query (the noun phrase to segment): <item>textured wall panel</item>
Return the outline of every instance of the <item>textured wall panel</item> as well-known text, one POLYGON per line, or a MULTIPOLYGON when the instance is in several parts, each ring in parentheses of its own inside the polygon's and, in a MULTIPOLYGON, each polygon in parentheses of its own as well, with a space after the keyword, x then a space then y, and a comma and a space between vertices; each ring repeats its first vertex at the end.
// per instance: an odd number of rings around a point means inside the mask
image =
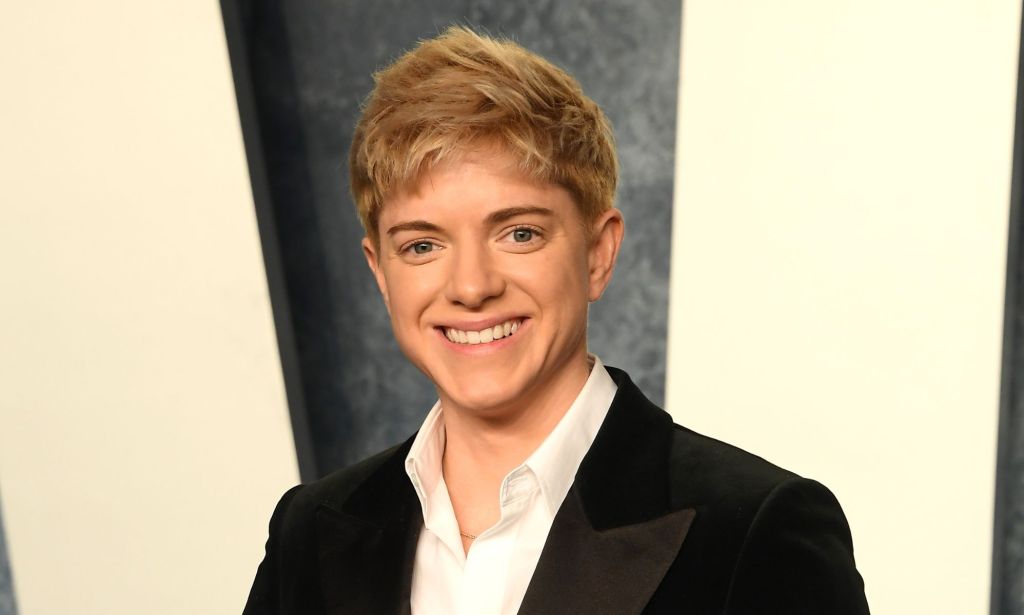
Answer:
MULTIPOLYGON (((1021 214, 1024 201, 1024 112, 1022 64, 1018 62, 1017 100, 1007 255, 1002 376, 993 553, 991 615, 1024 615, 1024 291, 1024 253, 1021 249, 1021 242, 1024 237, 1024 218, 1021 214)), ((1022 46, 1019 58, 1024 58, 1024 46, 1022 46)))
POLYGON ((591 346, 607 363, 628 369, 654 399, 663 398, 680 5, 677 0, 614 0, 523 2, 475 1, 423 2, 226 2, 228 38, 246 43, 233 46, 233 64, 251 76, 251 89, 239 89, 250 152, 256 142, 265 161, 264 170, 253 168, 254 183, 265 181, 268 189, 261 218, 272 217, 273 236, 264 235, 265 249, 279 250, 282 275, 275 293, 275 308, 289 313, 283 334, 295 341, 294 373, 288 384, 294 412, 306 413, 318 475, 408 437, 437 397, 430 383, 398 353, 383 306, 358 247, 362 234, 348 194, 345 161, 359 105, 372 87, 371 74, 422 38, 434 36, 450 23, 465 23, 510 36, 571 71, 611 117, 623 162, 619 203, 627 219, 627 240, 611 290, 592 310, 591 346), (246 97, 252 97, 250 117, 246 123, 246 97))

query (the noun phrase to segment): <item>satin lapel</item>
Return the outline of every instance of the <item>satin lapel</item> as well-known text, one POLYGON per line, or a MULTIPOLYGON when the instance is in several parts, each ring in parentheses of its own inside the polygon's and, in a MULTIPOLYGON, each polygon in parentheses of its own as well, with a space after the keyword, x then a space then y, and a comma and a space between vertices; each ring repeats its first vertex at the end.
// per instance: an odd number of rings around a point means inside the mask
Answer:
POLYGON ((520 610, 520 615, 537 615, 559 613, 585 613, 589 615, 629 615, 641 613, 677 556, 695 514, 692 508, 665 515, 647 522, 600 531, 593 529, 585 517, 579 498, 571 490, 555 520, 520 610))
POLYGON ((572 488, 557 514, 520 612, 528 614, 555 613, 640 613, 677 556, 696 513, 693 509, 674 509, 669 497, 672 492, 669 463, 675 426, 669 415, 646 399, 623 371, 608 367, 608 371, 619 388, 599 433, 579 468, 572 488))
POLYGON ((317 513, 317 535, 321 581, 326 610, 329 615, 407 615, 410 611, 411 580, 418 533, 422 525, 422 513, 414 491, 402 467, 407 447, 403 447, 339 507, 329 502, 322 503, 317 513))

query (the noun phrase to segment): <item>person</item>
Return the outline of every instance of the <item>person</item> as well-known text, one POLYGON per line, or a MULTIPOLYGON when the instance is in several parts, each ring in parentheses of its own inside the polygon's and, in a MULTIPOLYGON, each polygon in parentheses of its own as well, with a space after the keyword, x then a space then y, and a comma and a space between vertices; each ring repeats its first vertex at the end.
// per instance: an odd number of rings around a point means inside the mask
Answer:
POLYGON ((729 445, 674 425, 670 416, 647 400, 626 374, 587 352, 587 314, 610 282, 624 233, 623 215, 613 206, 618 170, 612 131, 603 113, 569 74, 516 44, 455 27, 417 46, 375 76, 376 84, 361 113, 350 152, 351 188, 366 235, 362 245, 402 351, 435 385, 439 399, 414 437, 365 461, 284 493, 271 519, 268 542, 244 611, 247 615, 344 613, 481 614, 859 614, 869 612, 846 518, 828 489, 729 445))

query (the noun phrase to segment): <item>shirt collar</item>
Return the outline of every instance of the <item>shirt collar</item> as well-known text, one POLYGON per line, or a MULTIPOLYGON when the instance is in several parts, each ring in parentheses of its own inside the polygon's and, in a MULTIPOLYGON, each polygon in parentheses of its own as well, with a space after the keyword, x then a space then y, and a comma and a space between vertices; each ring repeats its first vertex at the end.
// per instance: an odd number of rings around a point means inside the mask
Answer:
POLYGON ((589 377, 582 389, 563 417, 543 442, 527 459, 524 464, 532 470, 537 477, 550 514, 555 515, 573 482, 577 471, 584 457, 589 450, 607 414, 618 387, 608 373, 599 358, 591 354, 593 364, 589 377))
MULTIPOLYGON (((573 482, 577 469, 593 442, 606 416, 618 388, 597 356, 589 355, 592 365, 589 377, 578 395, 558 424, 522 465, 510 472, 503 483, 502 493, 506 491, 510 477, 518 476, 526 467, 536 476, 549 512, 553 516, 560 506, 573 482)), ((437 402, 428 414, 415 438, 405 461, 406 471, 421 503, 425 519, 428 515, 427 504, 430 496, 436 489, 441 476, 442 458, 446 440, 441 405, 437 402)))
POLYGON ((428 512, 427 503, 430 495, 435 491, 441 476, 442 460, 446 439, 440 401, 437 401, 429 412, 415 438, 405 461, 405 468, 420 501, 424 517, 427 518, 428 512))

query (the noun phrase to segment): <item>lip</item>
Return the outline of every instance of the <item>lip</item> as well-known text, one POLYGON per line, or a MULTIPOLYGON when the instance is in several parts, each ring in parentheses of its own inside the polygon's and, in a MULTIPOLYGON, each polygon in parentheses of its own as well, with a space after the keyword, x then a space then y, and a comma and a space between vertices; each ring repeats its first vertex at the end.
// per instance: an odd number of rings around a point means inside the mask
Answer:
POLYGON ((435 325, 435 329, 443 330, 447 328, 451 328, 463 331, 478 331, 505 323, 507 321, 516 320, 520 321, 522 325, 528 318, 521 315, 503 315, 484 319, 462 320, 454 320, 435 325))

